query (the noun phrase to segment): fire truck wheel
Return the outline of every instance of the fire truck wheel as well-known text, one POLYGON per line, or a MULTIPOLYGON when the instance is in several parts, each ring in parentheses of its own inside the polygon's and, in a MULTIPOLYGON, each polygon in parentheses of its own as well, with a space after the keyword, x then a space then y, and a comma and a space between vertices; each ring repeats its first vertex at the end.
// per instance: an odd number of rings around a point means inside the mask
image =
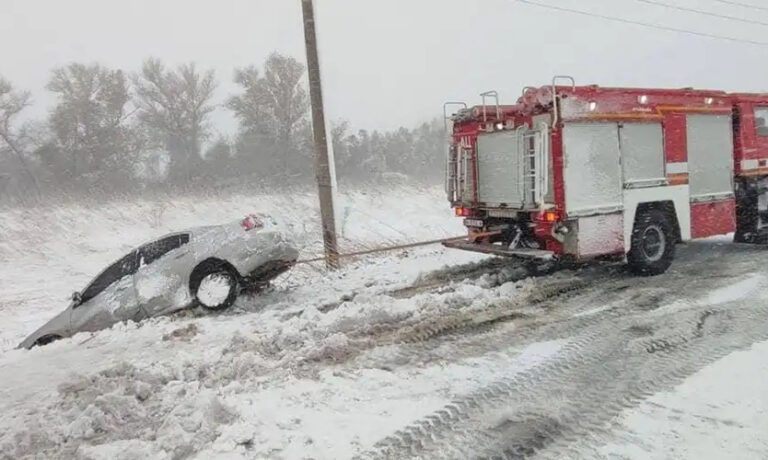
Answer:
POLYGON ((636 220, 631 239, 631 248, 627 256, 629 268, 633 273, 643 276, 654 276, 665 272, 671 264, 675 254, 674 237, 674 232, 668 216, 664 212, 657 210, 649 210, 641 213, 636 220))

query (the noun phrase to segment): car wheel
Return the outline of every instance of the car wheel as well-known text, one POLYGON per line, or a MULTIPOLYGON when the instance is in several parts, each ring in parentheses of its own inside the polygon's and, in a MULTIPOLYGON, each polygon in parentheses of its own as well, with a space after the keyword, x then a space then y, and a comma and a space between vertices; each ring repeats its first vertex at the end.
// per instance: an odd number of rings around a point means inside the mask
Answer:
POLYGON ((198 304, 207 309, 214 310, 222 310, 227 308, 233 304, 237 297, 238 293, 238 277, 232 268, 224 263, 211 263, 199 266, 193 274, 191 281, 191 286, 194 297, 198 304))
POLYGON ((643 276, 654 276, 665 272, 671 264, 675 253, 675 238, 671 223, 664 212, 657 210, 649 210, 640 214, 636 220, 631 239, 631 248, 627 256, 629 268, 633 273, 643 276))

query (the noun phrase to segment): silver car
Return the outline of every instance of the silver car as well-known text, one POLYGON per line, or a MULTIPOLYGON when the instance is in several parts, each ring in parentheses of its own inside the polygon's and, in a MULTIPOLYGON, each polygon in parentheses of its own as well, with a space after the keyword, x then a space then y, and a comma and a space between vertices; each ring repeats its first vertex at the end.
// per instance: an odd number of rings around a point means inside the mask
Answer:
POLYGON ((247 288, 257 291, 267 286, 271 280, 291 267, 297 259, 298 251, 287 238, 281 225, 272 217, 261 215, 248 215, 243 220, 224 225, 194 228, 187 231, 168 235, 137 248, 115 262, 98 275, 83 291, 74 293, 69 307, 24 340, 18 347, 29 348, 82 332, 104 329, 120 321, 139 321, 145 318, 168 314, 196 304, 211 310, 220 310, 231 306, 240 292, 247 288))

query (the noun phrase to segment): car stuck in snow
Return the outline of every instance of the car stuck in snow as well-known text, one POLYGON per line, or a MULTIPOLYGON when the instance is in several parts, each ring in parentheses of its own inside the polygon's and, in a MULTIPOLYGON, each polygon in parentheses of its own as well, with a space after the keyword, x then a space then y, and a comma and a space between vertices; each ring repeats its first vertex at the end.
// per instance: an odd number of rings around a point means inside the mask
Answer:
POLYGON ((289 269, 298 258, 298 251, 287 237, 282 224, 272 216, 250 214, 241 220, 224 225, 201 227, 167 235, 134 249, 101 272, 81 291, 74 293, 67 308, 24 340, 18 348, 29 348, 82 332, 104 329, 122 321, 138 321, 148 318, 169 314, 194 305, 210 310, 222 310, 232 305, 239 294, 245 289, 257 291, 266 287, 272 279, 289 269))

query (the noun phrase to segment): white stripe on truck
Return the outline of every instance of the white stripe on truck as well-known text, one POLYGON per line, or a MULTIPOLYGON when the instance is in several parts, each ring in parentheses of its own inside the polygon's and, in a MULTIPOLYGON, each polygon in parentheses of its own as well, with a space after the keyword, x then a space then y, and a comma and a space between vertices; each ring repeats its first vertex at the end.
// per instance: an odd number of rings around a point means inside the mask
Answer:
POLYGON ((741 163, 741 169, 744 170, 749 170, 758 169, 759 165, 759 160, 755 159, 750 159, 746 160, 742 160, 741 163))
POLYGON ((666 164, 666 172, 669 174, 675 174, 688 173, 688 162, 670 162, 666 164))

